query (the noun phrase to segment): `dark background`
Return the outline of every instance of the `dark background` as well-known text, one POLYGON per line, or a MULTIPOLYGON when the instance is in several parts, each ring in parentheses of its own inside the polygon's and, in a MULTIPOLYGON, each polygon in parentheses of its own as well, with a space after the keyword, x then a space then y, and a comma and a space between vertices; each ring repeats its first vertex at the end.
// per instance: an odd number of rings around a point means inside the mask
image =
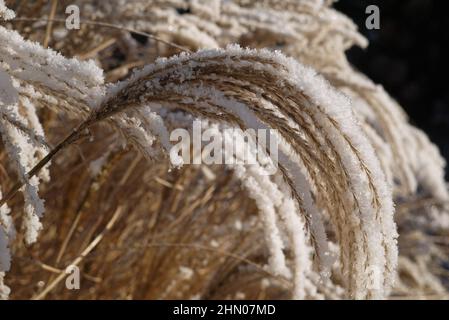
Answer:
MULTIPOLYGON (((409 115, 412 123, 425 131, 438 146, 449 163, 449 70, 448 66, 449 52, 449 12, 445 7, 446 0, 388 0, 376 1, 354 0, 341 0, 333 5, 340 11, 352 18, 358 26, 361 33, 367 37, 370 43, 367 49, 353 48, 348 52, 349 60, 360 70, 369 76, 373 81, 383 84, 386 89, 403 107, 409 115), (366 30, 365 21, 368 16, 365 12, 366 7, 372 4, 377 5, 380 10, 380 30, 366 30)), ((446 167, 447 177, 449 172, 446 167)))

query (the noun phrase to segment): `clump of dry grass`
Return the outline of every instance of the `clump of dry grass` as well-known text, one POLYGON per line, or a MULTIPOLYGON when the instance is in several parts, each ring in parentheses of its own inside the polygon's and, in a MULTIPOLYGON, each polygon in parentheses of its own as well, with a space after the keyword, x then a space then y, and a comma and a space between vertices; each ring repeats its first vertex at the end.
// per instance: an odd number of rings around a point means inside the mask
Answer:
POLYGON ((440 267, 446 260, 447 189, 443 177, 444 161, 425 135, 410 125, 400 107, 380 88, 351 68, 343 53, 351 44, 367 45, 350 20, 320 1, 191 1, 135 1, 120 5, 114 2, 83 1, 79 4, 86 21, 80 30, 61 35, 58 17, 62 16, 66 1, 23 3, 18 8, 7 1, 19 16, 9 24, 27 38, 37 40, 78 59, 69 60, 23 40, 20 36, 0 26, 3 46, 0 50, 2 76, 16 94, 0 102, 9 112, 2 112, 3 140, 22 145, 22 153, 10 147, 1 150, 2 189, 11 191, 2 199, 2 228, 11 225, 6 199, 15 223, 22 221, 28 232, 18 234, 11 246, 15 257, 6 281, 13 290, 11 298, 151 298, 228 298, 273 299, 290 297, 316 299, 404 297, 415 291, 413 297, 445 297, 444 272, 440 267), (276 129, 280 140, 279 172, 273 176, 264 176, 264 165, 194 166, 171 169, 167 160, 167 133, 176 127, 190 128, 194 118, 207 119, 205 127, 220 131, 228 127, 276 129), (68 291, 64 286, 64 268, 72 263, 82 267, 82 286, 80 291, 68 291), (38 242, 29 247, 20 242, 24 236, 29 244, 36 240, 41 212, 39 196, 47 201, 43 230, 38 242), (216 50, 231 43, 282 50, 294 58, 267 50, 244 50, 234 46, 216 50), (397 263, 396 225, 393 219, 393 199, 398 207, 395 219, 401 236, 399 243, 399 269, 397 263), (101 69, 81 59, 93 57, 105 73, 106 81, 125 80, 105 87, 101 69), (156 57, 206 48, 214 48, 155 62, 156 57), (334 86, 350 97, 353 104, 310 69, 297 62, 312 66, 334 86), (20 215, 21 199, 14 194, 24 184, 25 215, 20 215), (44 178, 50 159, 52 180, 37 187, 44 178), (130 76, 130 68, 153 63, 130 76), (13 186, 15 167, 20 182, 13 186), (8 161, 6 155, 17 155, 16 162, 8 161), (31 147, 33 157, 22 155, 31 147), (136 148, 122 147, 123 140, 136 148), (54 23, 42 19, 46 13, 54 23))

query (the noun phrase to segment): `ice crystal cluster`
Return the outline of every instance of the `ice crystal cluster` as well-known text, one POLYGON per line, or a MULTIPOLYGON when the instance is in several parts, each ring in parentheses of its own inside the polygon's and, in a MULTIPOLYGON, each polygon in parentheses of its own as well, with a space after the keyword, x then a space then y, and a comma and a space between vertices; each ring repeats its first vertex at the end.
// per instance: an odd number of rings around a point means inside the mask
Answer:
MULTIPOLYGON (((11 291, 6 285, 11 267, 11 251, 24 252, 17 238, 23 239, 27 246, 42 240, 48 246, 56 234, 42 226, 46 200, 54 216, 59 204, 80 201, 79 213, 88 212, 95 221, 100 214, 83 203, 110 181, 103 211, 117 199, 116 187, 124 186, 135 168, 140 166, 142 173, 164 167, 167 175, 186 169, 184 188, 157 177, 156 181, 179 193, 170 200, 174 206, 185 198, 186 207, 174 211, 160 203, 161 209, 139 222, 122 223, 123 232, 110 240, 110 245, 124 243, 133 230, 167 221, 157 231, 162 234, 180 223, 186 223, 184 232, 199 241, 211 240, 211 248, 220 247, 219 240, 230 243, 225 236, 227 226, 254 240, 249 248, 238 241, 230 254, 235 258, 238 252, 268 275, 253 292, 268 292, 264 297, 284 297, 283 292, 296 299, 379 299, 409 294, 445 296, 444 280, 433 270, 444 258, 445 247, 432 241, 428 234, 446 234, 448 190, 444 179, 444 160, 424 133, 410 124, 403 110, 382 88, 352 68, 345 58, 345 50, 353 45, 366 46, 366 42, 350 19, 333 9, 330 2, 317 0, 212 1, 190 0, 79 1, 84 21, 81 29, 68 32, 54 20, 50 26, 45 17, 60 12, 74 1, 12 5, 18 17, 0 0, 0 18, 6 20, 0 27, 0 103, 1 163, 8 171, 8 175, 2 174, 0 198, 5 197, 0 208, 0 298, 7 298, 11 291), (245 141, 241 139, 233 163, 222 167, 170 167, 168 157, 172 144, 169 133, 178 128, 192 129, 193 120, 202 120, 202 130, 212 130, 218 133, 230 128, 271 130, 279 142, 279 168, 275 175, 267 174, 270 157, 251 155, 257 164, 241 163, 245 141), (70 146, 86 144, 85 135, 98 142, 95 149, 98 156, 87 165, 91 183, 66 195, 41 196, 39 188, 47 190, 69 173, 60 170, 70 163, 70 146), (199 204, 191 199, 201 194, 194 190, 205 183, 219 185, 219 176, 232 176, 246 192, 234 192, 233 222, 223 216, 226 204, 209 202, 217 188, 205 190, 199 204), (147 160, 145 165, 132 162, 120 177, 107 176, 108 169, 136 150, 147 160), (200 229, 201 207, 226 221, 220 228, 211 220, 200 229), (417 255, 413 247, 401 249, 397 231, 406 239, 413 239, 414 246, 431 248, 427 253, 417 255), (23 197, 22 209, 14 198, 14 180, 23 197), (257 207, 258 215, 245 213, 247 199, 257 207), (43 37, 50 38, 49 45, 63 54, 39 45, 43 37), (49 128, 66 128, 62 137, 49 128), (16 223, 23 224, 16 236, 16 223), (199 171, 205 178, 197 182, 199 171)), ((232 267, 205 259, 202 266, 184 266, 201 246, 197 243, 189 250, 177 251, 174 259, 187 259, 173 267, 173 273, 158 276, 172 279, 160 288, 147 288, 142 297, 161 298, 174 297, 172 291, 185 292, 185 297, 208 298, 218 282, 220 269, 232 274, 226 283, 249 282, 248 270, 239 265, 232 267), (205 284, 198 288, 193 282, 205 284)), ((116 205, 128 208, 127 218, 138 217, 139 206, 152 207, 168 191, 155 191, 133 183, 135 192, 116 205)), ((78 216, 75 220, 58 224, 66 234, 55 262, 59 265, 77 231, 84 232, 80 225, 84 220, 78 216)), ((29 291, 20 288, 20 280, 11 285, 20 297, 45 297, 56 285, 29 291)), ((161 253, 146 253, 139 261, 153 268, 161 253)), ((241 297, 242 293, 230 286, 217 291, 225 298, 241 297)), ((134 236, 133 245, 149 245, 150 240, 134 236)), ((231 144, 234 138, 225 134, 221 136, 223 146, 231 144)), ((186 244, 164 243, 174 251, 186 244)), ((120 276, 111 282, 123 287, 120 276)), ((100 268, 114 262, 105 258, 100 268)), ((21 272, 12 270, 15 278, 21 272)))

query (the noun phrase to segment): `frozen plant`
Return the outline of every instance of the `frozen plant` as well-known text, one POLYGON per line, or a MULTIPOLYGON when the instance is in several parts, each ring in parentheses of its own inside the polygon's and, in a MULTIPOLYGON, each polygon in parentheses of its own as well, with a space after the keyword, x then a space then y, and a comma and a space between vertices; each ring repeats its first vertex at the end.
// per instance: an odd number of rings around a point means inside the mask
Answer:
MULTIPOLYGON (((422 240, 432 248, 428 256, 411 258, 407 250, 400 253, 399 270, 416 278, 420 271, 430 274, 415 287, 444 295, 443 286, 430 270, 444 257, 424 231, 446 232, 441 222, 447 218, 447 208, 443 204, 449 198, 444 177, 444 163, 438 151, 423 133, 410 125, 402 109, 383 89, 352 69, 343 52, 353 44, 364 46, 368 43, 357 31, 351 20, 331 8, 330 1, 307 0, 289 1, 142 1, 107 1, 84 1, 80 4, 87 21, 79 30, 60 38, 56 25, 41 24, 27 4, 21 5, 20 12, 28 13, 30 20, 17 24, 19 32, 0 26, 0 128, 7 168, 14 168, 19 182, 2 181, 3 194, 0 201, 0 296, 5 299, 10 292, 3 282, 11 264, 11 248, 15 245, 12 212, 21 211, 12 199, 19 190, 24 196, 24 214, 19 216, 25 230, 17 234, 29 243, 35 242, 42 228, 40 243, 51 243, 53 236, 62 241, 54 265, 61 264, 78 232, 98 226, 85 217, 103 219, 116 205, 119 213, 124 206, 128 212, 118 231, 110 230, 115 213, 104 230, 115 234, 117 245, 127 243, 123 263, 113 267, 109 262, 117 257, 115 247, 105 247, 105 263, 93 264, 95 271, 124 267, 129 271, 141 265, 146 280, 156 271, 163 272, 149 281, 165 288, 163 292, 134 285, 126 289, 144 292, 144 297, 165 298, 177 293, 201 298, 215 291, 225 297, 234 297, 234 283, 253 283, 254 270, 227 264, 220 259, 204 259, 195 268, 187 265, 201 245, 194 243, 187 251, 184 243, 152 243, 152 238, 176 236, 173 241, 194 239, 213 244, 208 250, 231 250, 230 257, 241 258, 235 252, 251 253, 263 266, 259 268, 272 277, 268 285, 251 292, 290 291, 290 297, 301 299, 343 298, 378 299, 405 292, 411 285, 398 273, 398 237, 394 214, 394 201, 399 207, 396 217, 405 238, 414 235, 413 223, 422 225, 422 240), (207 178, 199 179, 195 166, 171 167, 168 158, 172 144, 168 133, 177 128, 191 129, 195 119, 202 120, 204 130, 223 132, 230 128, 275 130, 279 144, 279 169, 275 175, 265 174, 271 158, 252 154, 253 165, 238 162, 217 168, 202 165, 200 172, 207 178), (69 178, 79 169, 78 162, 89 172, 86 186, 73 187, 70 193, 45 198, 52 213, 67 201, 77 214, 72 222, 59 217, 43 229, 41 223, 45 206, 38 189, 51 190, 49 168, 69 178), (406 206, 422 196, 432 199, 433 210, 419 208, 420 216, 406 206), (229 177, 231 172, 245 192, 227 191, 220 177, 229 177), (52 47, 61 49, 71 59, 26 39, 21 34, 38 41, 44 35, 52 47), (235 231, 235 220, 242 221, 237 231, 249 241, 234 241, 226 237, 229 228, 235 231), (165 252, 147 250, 143 259, 135 246, 142 245, 171 247, 165 252), (253 216, 244 210, 247 196, 257 209, 258 215, 253 216), (185 171, 181 183, 169 183, 167 176, 185 171), (234 204, 232 215, 225 212, 227 205, 213 203, 223 198, 234 204), (217 270, 233 270, 233 280, 224 281, 217 270), (70 145, 85 150, 93 143, 88 157, 81 151, 74 156, 70 145), (65 137, 52 129, 73 127, 65 137), (137 72, 129 72, 131 68, 142 65, 137 72), (47 144, 48 134, 56 144, 47 144), (168 201, 162 200, 168 193, 173 195, 168 201), (221 290, 212 290, 209 286, 219 285, 221 290), (167 189, 155 189, 156 182, 167 189), (213 185, 203 193, 199 192, 209 184, 213 185), (61 234, 54 232, 54 227, 61 227, 61 234), (140 161, 135 150, 148 162, 140 161), (156 213, 148 215, 156 204, 156 213), (46 112, 58 117, 45 117, 46 112)), ((110 270, 103 275, 119 274, 103 283, 131 283, 133 279, 110 270)), ((43 298, 56 287, 60 277, 33 297, 43 298)), ((0 1, 0 17, 13 18, 13 13, 0 1)), ((241 141, 233 157, 241 161, 245 144, 241 141)), ((231 145, 233 137, 223 134, 222 145, 231 145)), ((63 183, 63 179, 52 171, 52 183, 63 183)), ((108 291, 92 287, 93 294, 108 291)), ((13 295, 20 285, 13 283, 13 295)), ((84 181, 81 172, 75 181, 84 181)), ((78 254, 80 248, 72 248, 72 253, 78 254)), ((41 11, 52 9, 42 4, 41 11)))

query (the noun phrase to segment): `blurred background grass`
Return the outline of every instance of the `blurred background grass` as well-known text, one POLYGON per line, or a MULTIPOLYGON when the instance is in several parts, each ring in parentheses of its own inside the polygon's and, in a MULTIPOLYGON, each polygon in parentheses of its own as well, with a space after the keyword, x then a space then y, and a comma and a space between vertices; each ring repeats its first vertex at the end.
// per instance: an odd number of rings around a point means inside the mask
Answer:
MULTIPOLYGON (((370 43, 368 49, 353 48, 348 52, 349 60, 358 68, 376 82, 383 84, 389 93, 398 100, 409 115, 412 123, 424 130, 439 147, 449 163, 449 69, 448 65, 449 49, 449 19, 444 1, 436 0, 340 0, 334 5, 337 9, 345 13, 355 21, 363 34, 367 37, 370 43), (380 30, 368 30, 365 26, 365 21, 368 16, 365 12, 366 7, 371 4, 379 6, 381 23, 380 30)), ((449 172, 446 168, 446 176, 449 177, 449 172)))

